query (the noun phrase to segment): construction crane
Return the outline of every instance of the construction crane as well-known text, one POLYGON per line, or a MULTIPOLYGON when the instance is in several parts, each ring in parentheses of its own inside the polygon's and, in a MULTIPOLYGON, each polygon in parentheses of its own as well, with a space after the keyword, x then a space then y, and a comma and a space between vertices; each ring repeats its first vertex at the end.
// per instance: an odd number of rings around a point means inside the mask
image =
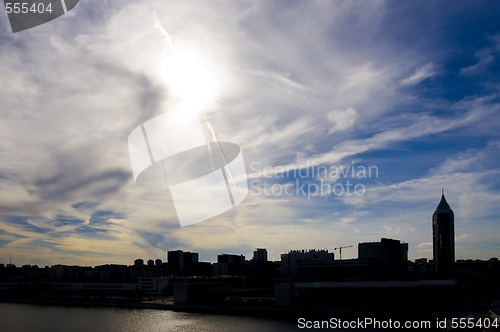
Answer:
POLYGON ((354 246, 351 245, 349 246, 343 246, 337 247, 333 250, 339 250, 340 260, 342 259, 342 249, 346 248, 350 248, 354 246))

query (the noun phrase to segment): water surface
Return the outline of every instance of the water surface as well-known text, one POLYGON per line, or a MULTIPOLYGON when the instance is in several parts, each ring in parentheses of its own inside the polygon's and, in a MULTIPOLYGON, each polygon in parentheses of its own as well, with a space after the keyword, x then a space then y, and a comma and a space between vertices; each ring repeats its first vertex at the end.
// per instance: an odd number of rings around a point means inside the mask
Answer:
POLYGON ((0 332, 21 332, 36 331, 59 332, 81 332, 85 331, 98 332, 116 332, 169 331, 177 332, 198 331, 202 332, 217 331, 235 331, 240 332, 263 331, 294 331, 301 330, 292 322, 284 322, 261 318, 175 312, 167 310, 75 307, 51 306, 20 304, 0 303, 0 332))

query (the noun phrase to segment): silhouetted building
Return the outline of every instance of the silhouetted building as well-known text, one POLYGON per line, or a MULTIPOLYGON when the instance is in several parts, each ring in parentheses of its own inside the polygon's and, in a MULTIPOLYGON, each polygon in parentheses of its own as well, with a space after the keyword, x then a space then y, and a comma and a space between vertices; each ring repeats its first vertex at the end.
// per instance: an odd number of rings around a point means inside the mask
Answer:
POLYGON ((217 256, 217 262, 213 266, 213 276, 224 275, 239 276, 243 275, 245 266, 245 255, 222 254, 217 256))
POLYGON ((302 310, 309 308, 340 310, 344 312, 348 310, 359 315, 360 312, 368 312, 373 315, 386 314, 390 311, 391 317, 399 313, 404 314, 419 312, 423 313, 440 310, 444 312, 455 309, 463 309, 465 302, 465 289, 454 280, 420 280, 418 281, 391 281, 315 282, 276 283, 274 289, 274 296, 275 306, 300 308, 302 310))
POLYGON ((245 276, 253 278, 258 287, 266 287, 270 289, 272 288, 272 279, 278 277, 279 277, 279 264, 271 261, 268 261, 267 250, 263 248, 257 248, 253 253, 253 258, 249 261, 245 262, 245 276))
POLYGON ((167 255, 169 268, 174 275, 189 275, 190 266, 195 263, 198 263, 198 257, 199 257, 198 253, 185 252, 181 250, 177 250, 173 251, 168 251, 167 255))
POLYGON ((418 265, 428 264, 428 262, 427 258, 418 258, 420 259, 415 259, 414 263, 418 265))
POLYGON ((146 277, 142 277, 138 279, 138 290, 145 293, 146 294, 159 294, 165 291, 165 290, 168 285, 168 278, 146 277))
POLYGON ((433 257, 434 271, 441 276, 449 276, 454 273, 455 257, 454 228, 454 213, 447 202, 444 195, 444 190, 440 202, 432 216, 433 228, 433 257))
POLYGON ((431 277, 426 275, 431 272, 431 262, 430 260, 429 262, 427 258, 420 258, 415 260, 413 263, 409 263, 409 272, 413 273, 414 274, 418 274, 421 278, 422 276, 427 277, 431 277))
POLYGON ((398 278, 407 271, 408 251, 408 243, 402 243, 398 240, 382 238, 380 242, 376 242, 358 243, 358 259, 363 260, 369 260, 373 278, 392 279, 398 278))
POLYGON ((154 268, 155 264, 153 260, 151 259, 149 259, 147 263, 148 268, 150 269, 154 268))
POLYGON ((137 269, 142 269, 144 265, 144 260, 142 259, 136 259, 134 262, 134 267, 137 269))
POLYGON ((267 262, 267 250, 262 248, 257 248, 256 251, 253 252, 253 262, 267 262))
POLYGON ((61 265, 57 265, 51 266, 50 271, 50 278, 51 280, 74 281, 78 281, 85 280, 85 274, 87 270, 91 269, 90 267, 72 266, 61 265))
POLYGON ((167 253, 167 257, 168 265, 170 270, 174 271, 174 274, 180 274, 181 266, 183 267, 183 251, 181 250, 175 250, 173 251, 168 251, 167 253))
POLYGON ((156 268, 160 268, 162 264, 162 260, 160 259, 156 259, 155 262, 155 266, 156 268))
POLYGON ((213 270, 212 263, 208 262, 196 262, 194 263, 193 263, 187 267, 187 270, 190 276, 207 277, 211 277, 213 274, 213 270))
POLYGON ((86 281, 92 280, 109 281, 122 282, 127 279, 127 266, 123 265, 109 264, 98 266, 97 265, 94 269, 86 271, 86 281))
POLYGON ((302 261, 298 262, 298 271, 296 274, 296 281, 344 281, 363 280, 368 279, 371 274, 370 265, 370 260, 352 259, 345 259, 343 260, 317 261, 302 261))
POLYGON ((301 262, 328 262, 334 260, 334 253, 329 253, 328 250, 292 250, 285 254, 281 254, 282 272, 282 276, 290 278, 297 278, 298 274, 301 262))
POLYGON ((184 264, 188 264, 197 263, 199 260, 199 255, 198 253, 184 252, 183 256, 184 264))
POLYGON ((245 261, 245 256, 243 255, 226 254, 222 254, 217 256, 217 263, 224 263, 239 264, 243 264, 245 261))

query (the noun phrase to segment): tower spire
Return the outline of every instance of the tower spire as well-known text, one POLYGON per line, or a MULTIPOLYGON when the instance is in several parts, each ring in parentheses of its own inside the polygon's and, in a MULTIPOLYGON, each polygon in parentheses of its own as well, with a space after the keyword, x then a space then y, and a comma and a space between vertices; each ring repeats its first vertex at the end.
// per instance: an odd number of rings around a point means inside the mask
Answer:
POLYGON ((442 197, 432 217, 433 227, 433 254, 434 268, 435 272, 442 276, 450 277, 454 273, 455 255, 454 230, 454 213, 447 202, 444 196, 444 188, 442 188, 442 197))

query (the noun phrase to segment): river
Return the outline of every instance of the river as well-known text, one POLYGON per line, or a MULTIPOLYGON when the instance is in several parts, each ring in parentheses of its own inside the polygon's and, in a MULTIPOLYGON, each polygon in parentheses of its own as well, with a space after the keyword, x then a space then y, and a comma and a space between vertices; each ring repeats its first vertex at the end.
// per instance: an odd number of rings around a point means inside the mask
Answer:
POLYGON ((29 332, 33 331, 42 332, 88 332, 117 332, 168 331, 178 332, 201 331, 206 332, 233 331, 242 332, 265 331, 296 331, 300 329, 292 322, 284 322, 260 318, 177 312, 168 310, 101 308, 81 307, 46 306, 25 304, 0 303, 0 332, 29 332))

